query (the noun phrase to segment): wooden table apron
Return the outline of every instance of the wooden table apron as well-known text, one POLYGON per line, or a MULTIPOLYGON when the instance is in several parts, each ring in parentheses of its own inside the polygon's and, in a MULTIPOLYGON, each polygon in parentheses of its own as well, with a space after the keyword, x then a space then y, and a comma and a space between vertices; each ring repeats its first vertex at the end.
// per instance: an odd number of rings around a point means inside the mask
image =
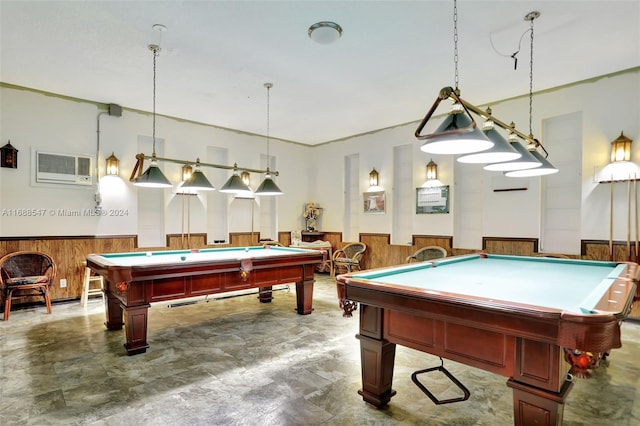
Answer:
MULTIPOLYGON (((621 345, 620 338, 619 318, 613 315, 573 315, 555 311, 538 311, 517 305, 511 308, 493 306, 489 303, 451 301, 422 296, 390 286, 363 284, 344 275, 337 279, 339 297, 360 303, 360 324, 358 338, 361 346, 362 386, 360 393, 365 401, 379 407, 386 405, 395 392, 392 388, 395 347, 398 344, 508 377, 507 385, 513 389, 515 425, 554 425, 562 423, 563 403, 573 383, 566 379, 570 366, 564 359, 564 347, 596 352, 604 352, 621 345)), ((629 299, 627 310, 634 295, 630 293, 629 299)), ((637 275, 637 264, 632 271, 637 275)), ((630 292, 636 291, 631 283, 630 292)))
POLYGON ((235 259, 133 266, 121 266, 104 260, 98 255, 87 255, 87 265, 94 271, 105 278, 106 310, 106 326, 110 331, 125 328, 125 347, 129 355, 144 353, 148 347, 147 334, 148 310, 150 303, 255 288, 260 288, 259 298, 262 303, 272 301, 271 289, 273 285, 291 283, 296 283, 296 310, 298 314, 305 315, 312 313, 312 302, 315 265, 323 262, 323 253, 318 251, 307 251, 302 255, 251 258, 252 268, 243 280, 241 272, 241 259, 235 259))

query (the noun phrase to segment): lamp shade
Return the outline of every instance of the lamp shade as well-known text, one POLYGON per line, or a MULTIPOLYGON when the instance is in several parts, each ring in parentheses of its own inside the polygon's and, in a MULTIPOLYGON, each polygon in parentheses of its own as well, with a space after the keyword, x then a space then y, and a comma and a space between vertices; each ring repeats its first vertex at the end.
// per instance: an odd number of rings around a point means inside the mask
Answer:
POLYGON ((172 185, 168 179, 167 179, 154 161, 152 161, 148 169, 142 174, 136 178, 133 183, 135 186, 153 188, 165 188, 172 187, 172 185))
POLYGON ((494 143, 493 147, 480 152, 468 154, 457 158, 457 161, 463 163, 471 163, 480 164, 495 163, 514 160, 519 158, 523 155, 515 149, 494 127, 493 121, 489 120, 483 125, 483 131, 487 138, 494 143))
POLYGON ((283 193, 281 190, 273 180, 270 173, 266 173, 265 178, 258 188, 256 189, 255 194, 262 196, 271 196, 282 195, 283 193))
POLYGON ((489 164, 485 165, 483 169, 490 171, 501 171, 506 172, 510 171, 535 168, 535 167, 539 167, 543 164, 533 156, 531 151, 527 150, 523 145, 516 140, 509 142, 515 150, 521 154, 521 157, 514 160, 489 164))
POLYGON ((492 147, 495 144, 487 138, 477 127, 474 121, 467 115, 458 110, 454 110, 447 116, 434 133, 424 136, 425 141, 420 149, 426 153, 447 155, 448 154, 465 154, 483 151, 492 147))
POLYGON ((190 177, 183 183, 182 188, 193 190, 215 190, 215 188, 209 181, 201 170, 197 166, 196 169, 192 172, 190 177))
POLYGON ((518 170, 509 171, 505 173, 505 176, 512 177, 527 177, 547 175, 559 172, 559 170, 556 168, 537 151, 530 151, 530 153, 541 165, 534 168, 518 170))
POLYGON ((230 193, 234 194, 242 192, 250 191, 247 185, 243 182, 241 178, 235 170, 234 173, 225 183, 220 189, 219 191, 225 193, 230 193))

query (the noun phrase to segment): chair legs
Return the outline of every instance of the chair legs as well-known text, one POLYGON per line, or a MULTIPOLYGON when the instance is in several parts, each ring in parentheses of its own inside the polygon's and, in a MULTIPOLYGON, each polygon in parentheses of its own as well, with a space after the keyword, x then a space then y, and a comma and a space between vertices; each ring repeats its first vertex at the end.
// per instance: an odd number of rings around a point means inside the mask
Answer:
POLYGON ((6 321, 9 319, 9 315, 11 306, 11 291, 9 290, 5 296, 4 319, 3 317, 4 321, 6 321))
MULTIPOLYGON (((10 314, 11 307, 12 301, 12 297, 14 290, 18 290, 15 288, 11 288, 7 290, 5 297, 4 321, 8 321, 10 314)), ((44 298, 48 314, 52 314, 52 308, 50 295, 48 287, 43 288, 39 289, 44 298)))

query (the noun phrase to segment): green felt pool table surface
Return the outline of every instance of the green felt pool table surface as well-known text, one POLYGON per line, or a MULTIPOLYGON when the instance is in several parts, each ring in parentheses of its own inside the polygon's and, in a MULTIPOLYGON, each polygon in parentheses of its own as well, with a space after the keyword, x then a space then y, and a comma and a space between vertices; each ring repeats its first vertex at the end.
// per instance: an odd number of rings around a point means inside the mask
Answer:
MULTIPOLYGON (((624 272, 627 265, 610 262, 548 258, 496 255, 489 254, 485 257, 478 255, 471 255, 456 257, 353 274, 352 279, 387 285, 394 285, 419 289, 432 294, 480 298, 494 303, 498 301, 512 302, 576 313, 593 313, 604 295, 614 286, 612 291, 616 291, 615 282, 624 272)), ((620 311, 615 305, 609 305, 608 310, 620 311)))

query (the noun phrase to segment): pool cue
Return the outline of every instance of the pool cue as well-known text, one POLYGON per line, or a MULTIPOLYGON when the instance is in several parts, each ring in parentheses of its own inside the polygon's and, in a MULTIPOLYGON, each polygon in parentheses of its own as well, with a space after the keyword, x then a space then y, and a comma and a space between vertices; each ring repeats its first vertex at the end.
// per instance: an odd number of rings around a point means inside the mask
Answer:
POLYGON ((188 196, 187 201, 187 242, 188 248, 191 248, 190 239, 190 233, 191 235, 190 226, 190 207, 191 201, 190 203, 191 198, 192 197, 188 196))
POLYGON ((627 250, 629 261, 631 261, 632 254, 631 249, 631 177, 629 174, 628 183, 627 200, 628 204, 627 232, 627 250))
POLYGON ((613 179, 613 175, 612 173, 610 183, 610 228, 609 251, 609 260, 612 261, 614 260, 613 241, 613 218, 614 208, 613 204, 614 198, 613 199, 614 192, 613 179))
POLYGON ((181 203, 181 248, 183 249, 185 248, 184 243, 184 220, 185 206, 185 202, 184 195, 180 193, 181 203))

